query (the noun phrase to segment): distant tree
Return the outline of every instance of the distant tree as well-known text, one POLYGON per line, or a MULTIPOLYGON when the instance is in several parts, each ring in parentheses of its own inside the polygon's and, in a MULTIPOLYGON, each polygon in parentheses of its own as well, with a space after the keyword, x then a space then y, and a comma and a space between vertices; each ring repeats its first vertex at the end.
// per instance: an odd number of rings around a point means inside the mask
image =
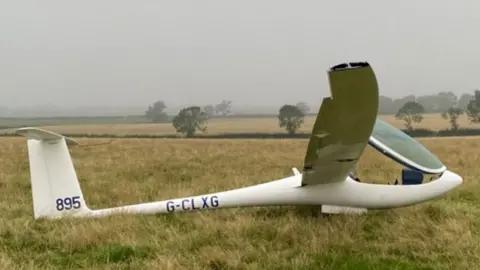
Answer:
POLYGON ((454 107, 452 107, 447 110, 447 111, 442 113, 442 117, 445 119, 449 119, 449 120, 451 127, 452 130, 458 130, 459 125, 458 124, 458 117, 464 113, 464 110, 460 108, 454 107))
POLYGON ((212 105, 207 105, 205 106, 204 106, 203 110, 207 115, 210 118, 214 116, 216 112, 214 106, 212 105))
POLYGON ((415 101, 421 105, 426 113, 439 113, 446 112, 450 108, 454 107, 457 103, 458 98, 453 92, 450 91, 446 92, 441 92, 434 94, 418 96, 415 101))
POLYGON ((378 113, 381 114, 394 114, 399 110, 395 110, 394 106, 393 105, 393 99, 389 97, 380 95, 379 98, 379 102, 378 113))
MULTIPOLYGON (((467 103, 461 100, 462 96, 460 99, 451 91, 447 91, 445 92, 439 92, 435 94, 425 95, 417 97, 415 101, 423 106, 426 113, 440 113, 447 112, 450 108, 455 107, 465 109, 467 103), (461 105, 462 101, 464 104, 463 106, 461 105)), ((462 97, 466 99, 466 96, 462 97)))
POLYGON ((457 102, 457 103, 456 107, 460 108, 464 110, 466 110, 468 105, 470 101, 475 99, 475 96, 471 94, 465 93, 461 95, 457 102))
POLYGON ((310 112, 311 108, 304 102, 299 102, 295 105, 304 113, 302 114, 306 115, 310 112))
POLYGON ((479 91, 478 89, 474 91, 474 99, 470 100, 470 101, 467 106, 466 112, 470 122, 475 123, 479 123, 480 121, 480 89, 479 91))
POLYGON ((172 123, 176 131, 184 134, 188 137, 194 136, 197 130, 204 132, 207 130, 206 124, 208 117, 206 113, 202 111, 200 107, 196 106, 192 106, 187 108, 182 109, 173 119, 172 123))
POLYGON ((280 108, 278 117, 279 121, 279 126, 286 129, 289 134, 295 134, 296 130, 303 124, 305 115, 298 107, 294 105, 290 105, 286 104, 287 105, 284 105, 280 108))
POLYGON ((438 103, 437 110, 432 112, 443 112, 453 107, 457 104, 458 98, 452 91, 447 91, 449 92, 439 92, 436 97, 438 101, 436 102, 438 103))
POLYGON ((225 116, 231 113, 231 105, 232 101, 228 100, 223 100, 221 103, 216 105, 215 108, 216 114, 222 115, 225 116))
MULTIPOLYGON (((424 109, 426 113, 427 112, 431 113, 437 111, 439 111, 439 104, 437 96, 435 94, 432 94, 428 95, 418 96, 415 101, 421 105, 424 109)), ((441 111, 445 111, 445 108, 444 110, 441 111)))
POLYGON ((145 117, 155 123, 165 122, 168 121, 168 116, 164 111, 167 107, 163 101, 159 100, 149 106, 145 113, 145 117))
POLYGON ((398 119, 404 120, 405 121, 405 125, 408 130, 413 130, 412 123, 413 122, 420 123, 423 119, 424 108, 418 103, 414 101, 409 101, 406 103, 400 108, 395 117, 398 119))
POLYGON ((392 108, 393 114, 397 113, 407 102, 411 101, 415 102, 416 100, 416 99, 415 95, 408 95, 401 98, 395 99, 394 99, 392 103, 392 108))

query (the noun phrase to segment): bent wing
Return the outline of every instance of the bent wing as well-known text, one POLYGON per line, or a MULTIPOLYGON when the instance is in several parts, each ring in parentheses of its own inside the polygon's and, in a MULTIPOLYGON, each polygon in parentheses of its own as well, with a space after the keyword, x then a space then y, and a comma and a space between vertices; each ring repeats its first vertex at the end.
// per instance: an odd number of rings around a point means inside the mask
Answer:
POLYGON ((379 98, 377 81, 373 70, 368 63, 352 63, 338 65, 330 69, 328 73, 332 97, 324 98, 315 121, 305 157, 302 178, 302 186, 335 182, 345 180, 347 176, 354 168, 366 146, 373 130, 377 115, 379 98))

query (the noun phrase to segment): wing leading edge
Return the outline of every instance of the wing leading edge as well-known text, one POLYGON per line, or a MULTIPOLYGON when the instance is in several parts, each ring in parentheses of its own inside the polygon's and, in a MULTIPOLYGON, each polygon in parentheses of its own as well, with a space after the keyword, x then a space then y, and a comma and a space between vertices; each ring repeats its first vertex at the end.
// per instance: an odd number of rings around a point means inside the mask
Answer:
POLYGON ((345 180, 346 176, 353 170, 367 144, 374 127, 378 111, 378 84, 372 68, 367 62, 343 64, 331 68, 328 73, 331 93, 331 97, 324 98, 315 121, 305 157, 302 178, 302 186, 307 185, 323 184, 345 180))

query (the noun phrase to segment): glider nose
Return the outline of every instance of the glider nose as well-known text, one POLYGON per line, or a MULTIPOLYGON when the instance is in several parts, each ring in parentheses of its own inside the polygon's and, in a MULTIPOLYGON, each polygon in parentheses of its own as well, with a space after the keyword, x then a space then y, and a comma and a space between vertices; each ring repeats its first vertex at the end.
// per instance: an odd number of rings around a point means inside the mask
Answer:
POLYGON ((456 186, 461 185, 463 182, 462 176, 461 178, 458 174, 456 178, 455 177, 456 186))
POLYGON ((446 170, 444 174, 445 174, 445 176, 449 181, 451 183, 452 189, 462 184, 463 182, 463 180, 461 176, 451 171, 446 170))

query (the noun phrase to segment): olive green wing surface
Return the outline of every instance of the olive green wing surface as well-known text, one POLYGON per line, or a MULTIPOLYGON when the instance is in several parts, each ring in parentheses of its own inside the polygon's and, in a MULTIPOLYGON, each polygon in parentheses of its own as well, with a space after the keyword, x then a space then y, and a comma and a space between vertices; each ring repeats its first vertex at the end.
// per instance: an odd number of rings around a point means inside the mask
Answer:
POLYGON ((373 70, 367 62, 343 64, 331 68, 328 72, 331 93, 331 97, 324 98, 315 121, 305 157, 302 178, 302 186, 328 183, 346 180, 347 175, 353 170, 368 142, 377 118, 379 97, 377 80, 373 70))

